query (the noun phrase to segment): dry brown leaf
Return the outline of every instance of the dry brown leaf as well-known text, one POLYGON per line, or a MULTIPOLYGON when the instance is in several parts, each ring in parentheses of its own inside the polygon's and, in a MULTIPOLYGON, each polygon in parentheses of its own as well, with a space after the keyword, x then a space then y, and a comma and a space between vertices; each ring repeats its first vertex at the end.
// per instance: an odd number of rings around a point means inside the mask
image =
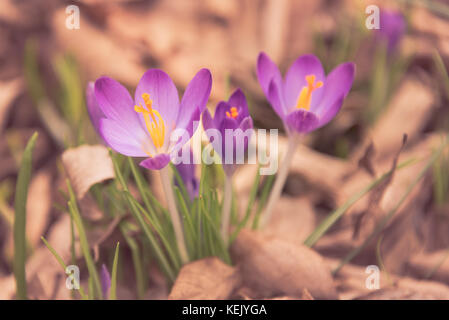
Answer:
POLYGON ((90 188, 95 184, 115 177, 112 161, 109 156, 107 148, 101 145, 84 145, 79 147, 66 150, 63 154, 62 157, 63 164, 70 179, 75 192, 78 199, 82 199, 90 188))
POLYGON ((21 93, 23 87, 22 78, 17 78, 6 82, 0 83, 0 133, 2 132, 6 121, 7 115, 14 99, 21 93))
POLYGON ((358 166, 364 169, 372 176, 376 176, 376 172, 372 161, 375 151, 374 144, 371 142, 366 149, 362 157, 363 158, 360 158, 358 162, 358 166))
POLYGON ((235 268, 227 265, 217 258, 213 257, 195 261, 183 266, 177 278, 170 294, 168 298, 172 300, 186 299, 213 300, 220 300, 227 299, 237 287, 240 283, 240 278, 238 273, 235 268))
MULTIPOLYGON (((51 197, 52 193, 52 180, 51 171, 48 169, 42 169, 35 174, 32 178, 29 188, 27 201, 26 236, 28 243, 32 248, 36 247, 41 242, 40 238, 46 230, 49 219, 52 206, 52 201, 51 197)), ((14 253, 13 236, 11 232, 7 241, 6 250, 6 255, 12 258, 14 253)))
MULTIPOLYGON (((90 246, 93 250, 94 256, 94 260, 97 262, 99 258, 100 246, 106 242, 106 240, 111 240, 112 236, 117 229, 117 227, 123 217, 116 217, 103 229, 97 228, 88 232, 88 241, 90 246)), ((112 242, 116 244, 118 242, 114 241, 112 242)))
MULTIPOLYGON (((400 198, 425 165, 425 161, 418 161, 418 162, 396 171, 394 179, 386 189, 384 194, 379 204, 378 215, 389 211, 394 208, 400 198)), ((412 160, 421 160, 426 158, 431 155, 432 151, 441 143, 441 136, 437 133, 426 137, 416 144, 404 150, 401 154, 398 160, 397 164, 412 160)), ((369 185, 373 180, 369 175, 362 171, 360 171, 344 183, 338 191, 337 205, 340 206, 350 197, 369 185)), ((346 214, 342 217, 342 223, 346 225, 352 225, 359 212, 364 212, 368 205, 369 197, 365 196, 357 201, 346 214)), ((422 182, 420 182, 409 195, 401 207, 397 210, 402 212, 402 208, 407 207, 421 191, 422 182)), ((380 174, 387 172, 391 169, 391 159, 385 159, 377 165, 376 171, 380 174)), ((377 219, 366 219, 363 227, 369 231, 377 219), (368 227, 367 223, 372 225, 368 227)), ((394 219, 400 215, 399 211, 394 219)))
MULTIPOLYGON (((45 246, 40 246, 27 261, 26 266, 26 274, 28 283, 34 282, 36 277, 40 283, 44 283, 43 290, 38 290, 35 292, 29 293, 40 299, 48 299, 52 298, 59 299, 68 299, 71 297, 70 292, 65 285, 66 276, 64 271, 52 254, 45 246)), ((59 219, 52 227, 48 239, 49 242, 62 258, 66 262, 70 261, 71 253, 70 249, 71 243, 70 218, 67 213, 59 219)), ((0 279, 0 300, 13 298, 16 290, 14 276, 12 275, 0 279)), ((77 250, 79 249, 76 243, 77 250)))
POLYGON ((301 244, 314 231, 316 224, 316 220, 314 211, 312 205, 308 199, 304 198, 299 198, 281 197, 276 205, 270 223, 262 231, 269 236, 271 236, 286 240, 296 244, 301 244))
POLYGON ((444 38, 449 39, 449 23, 443 18, 438 16, 431 11, 425 8, 415 7, 411 12, 411 17, 410 22, 413 27, 417 32, 428 35, 430 34, 444 38))
POLYGON ((205 0, 200 2, 203 7, 204 13, 207 14, 214 15, 220 17, 224 19, 229 19, 236 15, 239 9, 239 5, 238 1, 233 1, 209 0, 205 0))
POLYGON ((337 296, 330 272, 321 256, 309 248, 302 245, 295 245, 287 241, 265 236, 259 233, 250 231, 245 229, 241 231, 231 248, 231 253, 241 272, 244 284, 251 288, 262 297, 271 297, 284 295, 291 296, 302 296, 303 289, 307 289, 316 299, 335 299, 337 296))
MULTIPOLYGON (((371 274, 366 272, 366 267, 349 264, 345 264, 340 270, 336 276, 335 280, 340 299, 407 299, 449 299, 449 287, 438 282, 418 280, 406 277, 401 277, 391 273, 387 275, 385 272, 381 272, 379 280, 379 289, 375 290, 367 288, 366 283, 367 277, 371 274)), ((340 261, 335 259, 326 259, 326 263, 332 268, 336 267, 340 261)))
POLYGON ((50 141, 47 135, 43 129, 34 127, 30 128, 17 128, 11 127, 3 134, 1 134, 0 145, 0 180, 4 179, 7 176, 16 173, 18 170, 22 155, 27 142, 35 131, 40 135, 36 142, 36 146, 34 151, 32 160, 33 166, 42 162, 43 159, 46 159, 51 151, 50 141))
POLYGON ((114 34, 108 34, 103 30, 96 27, 82 14, 80 16, 80 30, 70 30, 64 26, 67 17, 64 7, 54 12, 52 23, 52 28, 57 43, 61 48, 74 54, 86 73, 88 79, 95 79, 102 75, 106 74, 119 81, 135 85, 145 69, 140 63, 141 56, 132 47, 117 40, 114 34))
POLYGON ((234 175, 233 180, 234 189, 236 194, 240 195, 245 194, 249 194, 252 187, 257 174, 257 166, 248 164, 247 165, 243 165, 238 169, 237 174, 234 175))
POLYGON ((100 209, 97 203, 92 196, 92 195, 87 193, 79 202, 81 216, 92 221, 98 221, 104 218, 104 214, 103 213, 100 209))
POLYGON ((365 142, 360 144, 361 147, 356 150, 352 156, 353 159, 359 159, 368 144, 372 141, 376 149, 376 160, 380 160, 388 156, 397 149, 397 141, 404 133, 408 135, 409 142, 414 142, 420 135, 422 130, 429 120, 433 112, 434 107, 435 97, 431 87, 430 88, 421 81, 413 77, 408 77, 402 84, 393 97, 390 102, 370 133, 365 138, 365 142))
POLYGON ((26 231, 27 239, 34 248, 40 241, 40 237, 44 234, 49 219, 49 215, 52 207, 52 180, 51 171, 45 169, 36 173, 32 179, 29 187, 27 203, 27 216, 26 231))
POLYGON ((15 5, 14 6, 13 0, 5 0, 0 2, 0 19, 10 23, 20 23, 23 19, 22 14, 19 8, 15 5))
MULTIPOLYGON (((296 298, 297 297, 286 296, 282 296, 280 297, 276 297, 269 299, 264 299, 267 300, 304 300, 302 299, 296 298)), ((308 299, 304 299, 305 300, 310 300, 308 299)))
POLYGON ((313 296, 310 293, 305 287, 303 290, 302 296, 301 294, 301 300, 314 300, 313 296))
MULTIPOLYGON (((304 145, 300 145, 294 155, 291 163, 290 174, 298 174, 306 178, 309 182, 326 190, 332 195, 335 191, 336 186, 340 185, 341 177, 352 167, 346 161, 327 155, 321 153, 313 150, 304 145)), ((279 154, 285 154, 287 147, 287 139, 283 137, 279 137, 279 154)))
POLYGON ((449 300, 449 287, 438 282, 426 281, 419 281, 409 278, 401 278, 394 283, 394 286, 378 290, 363 296, 358 297, 355 299, 362 300, 430 300, 449 300))
POLYGON ((424 279, 426 279, 443 282, 449 285, 449 253, 447 249, 443 250, 439 250, 431 253, 420 253, 416 254, 408 261, 407 266, 407 272, 414 277, 424 279))
POLYGON ((169 292, 169 288, 166 279, 164 275, 160 270, 156 263, 152 263, 149 267, 149 280, 150 282, 148 290, 145 295, 145 299, 152 300, 164 300, 168 299, 169 292))
POLYGON ((379 205, 388 187, 391 183, 393 181, 396 170, 397 165, 399 156, 405 145, 407 141, 407 136, 408 135, 404 134, 402 143, 396 154, 393 159, 389 172, 390 174, 372 190, 369 195, 368 203, 367 207, 357 218, 354 229, 353 237, 356 238, 358 237, 361 225, 364 217, 370 214, 375 215, 375 210, 379 210, 379 205))
POLYGON ((287 44, 286 40, 287 40, 289 21, 291 9, 291 2, 288 0, 269 0, 264 7, 264 10, 262 19, 263 23, 261 27, 261 32, 263 35, 263 50, 269 54, 274 61, 279 61, 287 44))
MULTIPOLYGON (((370 274, 366 272, 366 266, 360 266, 352 264, 345 264, 335 276, 335 282, 338 293, 340 299, 345 300, 351 300, 359 296, 367 295, 374 290, 367 288, 366 283, 367 278, 370 274)), ((390 283, 391 279, 387 277, 385 273, 381 273, 379 280, 379 287, 384 288, 391 284, 390 283)), ((326 258, 325 261, 329 268, 334 269, 339 265, 340 261, 339 259, 334 259, 326 258)))

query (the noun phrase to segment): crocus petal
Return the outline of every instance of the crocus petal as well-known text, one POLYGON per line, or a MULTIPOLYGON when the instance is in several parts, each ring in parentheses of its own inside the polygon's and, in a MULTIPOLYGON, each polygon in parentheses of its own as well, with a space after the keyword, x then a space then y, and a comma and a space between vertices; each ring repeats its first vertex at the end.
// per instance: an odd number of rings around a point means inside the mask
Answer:
POLYGON ((103 263, 100 274, 100 279, 103 297, 106 300, 109 295, 109 290, 111 286, 111 278, 106 266, 103 263))
POLYGON ((100 131, 101 135, 107 144, 113 149, 118 152, 127 156, 138 157, 144 157, 148 156, 145 152, 147 146, 143 144, 148 140, 138 140, 128 129, 123 127, 121 122, 114 121, 109 119, 104 118, 100 120, 100 131))
POLYGON ((228 103, 230 107, 235 107, 239 110, 238 111, 237 121, 240 121, 248 116, 249 116, 248 106, 245 95, 244 94, 240 88, 237 88, 233 93, 230 98, 229 97, 228 103))
MULTIPOLYGON (((252 129, 253 127, 253 122, 251 117, 249 116, 248 115, 240 124, 239 129, 240 129, 244 132, 249 129, 252 129)), ((245 151, 247 148, 251 137, 250 135, 248 139, 245 138, 244 145, 245 151)))
POLYGON ((254 128, 253 127, 253 122, 251 117, 249 116, 242 120, 242 122, 240 124, 239 128, 244 131, 248 129, 254 128))
POLYGON ((329 107, 325 109, 325 111, 319 118, 319 123, 318 127, 321 127, 325 125, 331 120, 334 118, 341 108, 344 98, 342 95, 341 97, 334 102, 334 104, 329 107))
POLYGON ((215 122, 210 113, 207 109, 205 109, 202 116, 202 122, 204 130, 215 129, 217 129, 215 122))
POLYGON ((391 11, 385 10, 381 10, 380 15, 380 29, 376 29, 376 33, 375 34, 379 42, 386 42, 388 48, 388 52, 390 53, 395 50, 404 34, 406 30, 406 22, 404 17, 401 12, 391 11))
POLYGON ((205 108, 210 95, 212 84, 212 77, 210 71, 207 69, 201 69, 190 82, 187 87, 185 91, 182 99, 178 116, 177 121, 177 127, 186 127, 188 122, 191 120, 193 114, 194 114, 198 108, 200 113, 201 114, 205 108))
POLYGON ((161 153, 163 154, 158 154, 157 156, 149 158, 140 162, 140 166, 144 167, 151 170, 159 170, 165 167, 170 161, 170 156, 167 154, 161 153))
POLYGON ((226 117, 226 112, 229 112, 231 107, 228 103, 229 102, 221 101, 217 104, 217 106, 215 110, 214 117, 215 127, 217 127, 218 128, 220 124, 227 116, 226 117))
POLYGON ((271 104, 273 108, 273 109, 283 121, 285 117, 288 112, 284 105, 284 102, 282 98, 279 85, 274 81, 271 81, 269 88, 268 96, 267 97, 271 104))
MULTIPOLYGON (((226 145, 230 145, 232 143, 233 148, 235 151, 235 139, 233 134, 235 129, 239 128, 239 124, 235 119, 227 117, 220 123, 219 129, 218 127, 220 134, 221 132, 222 140, 222 150, 223 154, 221 155, 224 163, 224 161, 226 153, 226 145), (227 135, 226 134, 227 130, 231 130, 232 132, 232 140, 227 139, 227 135)), ((234 151, 234 155, 235 157, 235 153, 234 151)))
POLYGON ((112 120, 119 121, 123 127, 130 129, 137 127, 141 127, 139 118, 133 107, 134 103, 127 89, 116 81, 108 77, 101 77, 95 81, 95 96, 98 104, 106 117, 112 120))
POLYGON ((316 108, 311 108, 311 111, 315 113, 320 117, 326 113, 327 113, 327 109, 334 105, 336 101, 342 97, 345 98, 352 86, 353 81, 355 72, 355 65, 352 63, 344 63, 337 66, 327 77, 323 89, 323 96, 319 104, 316 108))
POLYGON ((193 113, 190 120, 186 123, 184 128, 179 126, 175 129, 176 131, 172 131, 172 135, 170 137, 170 144, 168 148, 168 154, 174 150, 179 150, 180 144, 184 144, 191 138, 198 127, 200 122, 201 114, 198 107, 193 113), (175 141, 171 141, 171 139, 178 139, 175 141), (187 136, 187 140, 183 139, 187 136))
MULTIPOLYGON (((296 107, 297 100, 303 87, 307 86, 306 75, 316 75, 315 82, 321 81, 324 82, 325 78, 325 74, 320 61, 315 55, 303 55, 296 60, 287 71, 284 84, 285 104, 287 108, 296 107)), ((311 106, 312 106, 321 100, 323 92, 322 88, 318 88, 313 92, 312 97, 311 106)))
POLYGON ((297 110, 287 115, 286 120, 288 127, 292 132, 303 133, 307 133, 316 129, 320 125, 319 120, 317 116, 311 112, 304 109, 297 109, 297 110))
POLYGON ((98 134, 100 135, 100 119, 105 118, 106 118, 105 114, 103 112, 100 108, 97 102, 95 95, 95 86, 94 82, 89 82, 86 89, 86 96, 87 110, 91 121, 93 126, 97 133, 98 134))
POLYGON ((228 129, 234 130, 238 128, 239 127, 239 123, 235 119, 228 117, 226 117, 220 124, 219 130, 221 131, 224 138, 225 136, 225 130, 228 129))
POLYGON ((198 108, 196 108, 191 115, 191 118, 187 121, 186 122, 185 126, 183 126, 179 125, 178 128, 186 129, 189 136, 191 138, 198 127, 201 115, 200 109, 198 108))
POLYGON ((236 168, 236 139, 234 136, 234 130, 238 128, 239 124, 236 120, 232 118, 226 117, 221 123, 219 128, 222 138, 222 148, 221 152, 216 152, 222 157, 222 166, 226 175, 229 177, 233 174, 236 168), (228 149, 232 146, 231 150, 232 154, 232 163, 226 163, 226 158, 228 153, 228 149), (232 133, 231 139, 227 139, 226 131, 231 129, 232 133))
POLYGON ((263 91, 268 98, 269 96, 269 90, 270 82, 273 81, 277 83, 280 87, 282 84, 282 77, 280 72, 277 66, 268 56, 268 55, 263 52, 261 52, 258 57, 257 64, 257 75, 258 79, 263 91))
MULTIPOLYGON (((166 135, 170 133, 171 129, 175 126, 179 111, 179 98, 177 89, 170 77, 164 72, 158 69, 150 69, 144 73, 137 86, 135 93, 135 104, 137 105, 146 106, 141 95, 145 93, 150 94, 150 98, 153 102, 151 107, 159 112, 165 124, 166 130, 166 135)), ((142 123, 144 123, 143 116, 139 115, 142 123)))

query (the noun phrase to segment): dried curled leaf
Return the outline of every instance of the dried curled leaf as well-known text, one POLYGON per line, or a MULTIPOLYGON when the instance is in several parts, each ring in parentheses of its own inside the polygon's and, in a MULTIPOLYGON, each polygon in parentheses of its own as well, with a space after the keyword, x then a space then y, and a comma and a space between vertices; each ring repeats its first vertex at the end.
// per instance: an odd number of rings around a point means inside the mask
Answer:
POLYGON ((376 154, 373 160, 376 161, 384 158, 397 149, 397 142, 391 137, 398 137, 405 133, 409 136, 410 142, 414 142, 419 136, 419 134, 427 123, 435 106, 435 96, 433 91, 426 84, 414 77, 411 77, 406 79, 395 93, 385 111, 374 126, 372 132, 364 138, 364 141, 352 156, 356 160, 364 151, 367 144, 373 142, 376 147, 376 154))
POLYGON ((418 253, 411 257, 407 264, 407 271, 415 277, 420 278, 424 278, 442 282, 449 284, 449 253, 447 249, 443 249, 430 253, 426 252, 418 253))
POLYGON ((7 82, 0 82, 0 89, 1 87, 0 96, 0 132, 2 131, 4 126, 6 122, 7 114, 12 105, 12 103, 17 96, 22 92, 23 86, 22 79, 18 78, 7 82))
POLYGON ((77 198, 82 199, 88 190, 95 184, 115 177, 112 161, 109 156, 107 148, 101 145, 96 145, 92 146, 88 145, 84 145, 79 147, 66 150, 63 154, 62 157, 63 164, 74 188, 77 198))
POLYGON ((303 243, 308 236, 313 232, 316 226, 316 220, 313 208, 311 202, 305 198, 300 198, 280 197, 269 225, 267 225, 263 232, 270 236, 276 237, 282 239, 298 244, 303 243))
POLYGON ((236 269, 227 265, 217 258, 207 258, 196 261, 183 266, 168 298, 172 300, 184 299, 217 300, 227 299, 240 284, 240 278, 236 269))
POLYGON ((429 281, 419 281, 409 278, 401 278, 393 287, 389 287, 382 289, 380 289, 366 295, 355 298, 361 300, 432 300, 447 300, 449 297, 449 287, 446 286, 440 283, 429 281))
POLYGON ((244 284, 260 294, 263 297, 271 297, 284 295, 301 297, 305 288, 315 299, 335 299, 337 296, 331 275, 321 256, 311 249, 302 245, 295 245, 290 242, 272 237, 265 237, 261 234, 256 233, 248 230, 242 230, 231 248, 231 253, 235 262, 237 262, 242 274, 244 284))

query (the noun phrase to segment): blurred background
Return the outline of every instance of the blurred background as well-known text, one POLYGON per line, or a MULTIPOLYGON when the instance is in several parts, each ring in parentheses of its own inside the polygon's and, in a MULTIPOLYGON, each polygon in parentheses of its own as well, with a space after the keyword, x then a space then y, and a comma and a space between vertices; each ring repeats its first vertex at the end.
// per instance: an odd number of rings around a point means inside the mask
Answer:
MULTIPOLYGON (((56 188, 65 184, 60 155, 66 148, 99 142, 88 118, 84 94, 87 83, 103 75, 116 79, 133 91, 141 75, 149 68, 157 67, 167 72, 182 91, 199 68, 209 68, 213 76, 212 94, 208 105, 211 110, 235 88, 240 86, 247 96, 255 125, 262 128, 282 128, 281 123, 266 101, 256 77, 256 60, 260 51, 265 51, 279 66, 283 73, 300 54, 313 53, 320 58, 327 73, 340 63, 352 60, 357 66, 355 83, 339 114, 330 124, 307 137, 305 148, 295 163, 284 191, 288 199, 285 210, 313 212, 300 220, 306 235, 312 231, 319 221, 376 176, 388 170, 400 146, 404 132, 408 135, 407 153, 402 159, 421 159, 437 148, 449 126, 449 78, 446 71, 449 61, 449 3, 443 0, 364 1, 360 0, 98 0, 0 0, 0 286, 12 288, 0 293, 0 298, 9 298, 15 293, 11 275, 11 230, 15 182, 25 144, 35 130, 40 133, 33 159, 33 173, 29 192, 27 234, 31 248, 40 248, 40 235, 49 233, 59 222, 61 213, 55 205, 61 197, 56 188), (397 36, 366 28, 367 6, 375 4, 384 12, 398 14, 403 24, 397 36), (67 28, 75 22, 71 5, 79 7, 79 28, 67 28)), ((429 271, 446 255, 449 208, 449 167, 446 154, 402 208, 404 212, 391 232, 354 261, 361 264, 376 258, 376 245, 385 247, 383 262, 391 273, 419 276, 429 275, 438 281, 449 283, 449 265, 444 275, 429 271), (416 254, 429 254, 439 252, 438 260, 426 269, 421 263, 431 258, 415 258, 416 254)), ((345 216, 332 233, 318 242, 316 250, 332 259, 340 258, 360 243, 373 226, 363 213, 372 210, 368 200, 345 216)), ((377 200, 385 207, 374 210, 384 212, 394 204, 419 170, 403 171, 377 200)), ((242 174, 236 184, 237 190, 248 193, 246 175, 242 174)), ((342 286, 347 298, 355 296, 355 289, 342 286)), ((45 288, 37 297, 52 297, 49 289, 45 288)))

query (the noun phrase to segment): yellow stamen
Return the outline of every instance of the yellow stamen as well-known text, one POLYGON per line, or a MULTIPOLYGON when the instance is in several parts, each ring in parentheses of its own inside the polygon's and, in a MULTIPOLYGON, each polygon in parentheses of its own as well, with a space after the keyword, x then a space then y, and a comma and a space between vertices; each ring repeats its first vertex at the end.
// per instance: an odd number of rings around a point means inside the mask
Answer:
POLYGON ((147 108, 147 109, 139 105, 134 105, 134 110, 139 113, 142 113, 145 123, 147 130, 149 133, 155 147, 159 149, 163 146, 165 137, 165 124, 160 114, 157 110, 153 109, 152 106, 153 101, 150 99, 150 95, 146 93, 141 95, 147 108))
POLYGON ((310 108, 312 93, 315 89, 321 88, 323 86, 323 82, 319 81, 315 83, 316 77, 315 75, 311 74, 312 75, 307 75, 305 78, 307 82, 307 86, 304 86, 301 91, 298 98, 296 108, 309 110, 310 108))
POLYGON ((226 111, 226 115, 230 118, 236 119, 238 116, 239 115, 236 107, 231 107, 230 110, 230 112, 226 111))

